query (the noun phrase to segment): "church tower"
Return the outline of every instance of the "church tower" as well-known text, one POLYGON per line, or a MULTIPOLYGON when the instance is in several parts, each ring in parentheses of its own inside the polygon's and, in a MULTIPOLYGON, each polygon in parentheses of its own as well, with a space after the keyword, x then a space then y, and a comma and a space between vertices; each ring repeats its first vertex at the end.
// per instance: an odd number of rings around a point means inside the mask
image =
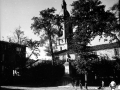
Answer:
POLYGON ((63 0, 62 8, 63 10, 63 16, 64 22, 63 26, 64 30, 63 28, 61 36, 57 38, 57 49, 56 49, 58 52, 57 56, 58 55, 60 60, 65 60, 64 66, 65 68, 65 74, 62 80, 63 85, 66 85, 71 84, 72 78, 71 80, 70 73, 70 67, 69 63, 70 65, 69 59, 70 61, 71 57, 69 54, 69 50, 68 52, 69 46, 70 34, 71 36, 73 32, 72 27, 72 25, 70 21, 71 18, 69 12, 67 10, 67 5, 65 1, 66 0, 63 0))
POLYGON ((64 22, 63 27, 64 29, 60 32, 62 33, 60 37, 57 38, 57 50, 60 51, 64 50, 68 50, 69 46, 69 41, 72 39, 69 37, 72 37, 73 31, 72 27, 71 18, 69 12, 67 10, 67 5, 65 1, 66 0, 63 0, 62 8, 63 12, 63 18, 64 22))

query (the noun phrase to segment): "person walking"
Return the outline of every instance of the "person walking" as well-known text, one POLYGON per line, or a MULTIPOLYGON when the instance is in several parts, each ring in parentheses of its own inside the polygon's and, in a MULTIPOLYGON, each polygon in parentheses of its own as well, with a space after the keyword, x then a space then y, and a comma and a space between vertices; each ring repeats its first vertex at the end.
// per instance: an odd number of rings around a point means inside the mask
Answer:
POLYGON ((120 89, 120 85, 118 85, 118 89, 120 89))
POLYGON ((77 80, 75 80, 75 84, 74 87, 75 85, 75 90, 77 90, 77 80))
POLYGON ((116 86, 116 85, 115 81, 111 81, 110 85, 109 85, 111 89, 111 90, 115 90, 116 86))
POLYGON ((82 84, 80 79, 79 81, 79 86, 81 90, 82 90, 82 84))
POLYGON ((75 85, 75 81, 73 77, 72 79, 72 85, 74 88, 75 85))
POLYGON ((104 81, 102 79, 102 88, 104 88, 104 81))

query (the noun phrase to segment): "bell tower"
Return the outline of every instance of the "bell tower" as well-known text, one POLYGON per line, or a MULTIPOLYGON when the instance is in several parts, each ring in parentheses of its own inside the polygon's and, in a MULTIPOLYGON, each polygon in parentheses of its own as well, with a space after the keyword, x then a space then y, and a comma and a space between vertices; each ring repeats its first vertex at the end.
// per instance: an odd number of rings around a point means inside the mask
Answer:
POLYGON ((58 55, 60 60, 65 60, 64 67, 65 69, 65 73, 62 79, 62 85, 70 85, 72 81, 72 78, 70 76, 70 62, 69 62, 71 58, 69 54, 67 53, 69 53, 68 49, 69 41, 70 40, 69 35, 73 33, 72 30, 72 26, 70 20, 71 19, 70 16, 69 12, 67 10, 67 5, 65 1, 66 0, 63 0, 62 8, 63 10, 63 14, 64 24, 63 25, 64 29, 62 31, 62 36, 58 37, 57 40, 57 49, 59 53, 58 55), (61 55, 61 52, 65 52, 63 53, 61 55))

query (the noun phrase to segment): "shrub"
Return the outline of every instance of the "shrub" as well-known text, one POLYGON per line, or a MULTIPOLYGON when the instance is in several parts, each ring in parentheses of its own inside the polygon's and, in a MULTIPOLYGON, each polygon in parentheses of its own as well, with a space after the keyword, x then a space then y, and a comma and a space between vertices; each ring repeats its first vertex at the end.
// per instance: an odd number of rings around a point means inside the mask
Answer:
POLYGON ((37 66, 32 67, 28 69, 25 69, 22 76, 24 78, 24 82, 26 82, 27 84, 27 82, 35 84, 38 84, 43 86, 48 85, 46 86, 51 85, 55 85, 55 84, 64 74, 64 67, 62 63, 63 62, 56 62, 53 66, 51 61, 42 61, 41 63, 37 64, 37 66))

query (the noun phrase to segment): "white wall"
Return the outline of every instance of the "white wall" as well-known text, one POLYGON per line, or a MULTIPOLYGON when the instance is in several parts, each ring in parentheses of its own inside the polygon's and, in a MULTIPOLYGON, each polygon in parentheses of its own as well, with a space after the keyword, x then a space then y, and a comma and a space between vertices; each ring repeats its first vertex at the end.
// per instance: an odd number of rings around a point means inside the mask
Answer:
POLYGON ((108 56, 110 60, 114 58, 111 57, 115 56, 114 53, 114 49, 106 49, 104 50, 100 50, 96 51, 97 53, 97 55, 104 56, 108 56))
MULTIPOLYGON (((97 52, 97 55, 104 56, 108 56, 110 60, 113 60, 113 58, 115 55, 115 53, 114 48, 112 49, 108 49, 95 51, 97 52)), ((120 58, 120 48, 116 48, 119 50, 119 55, 118 55, 120 58)))
MULTIPOLYGON (((108 41, 104 41, 104 39, 107 39, 103 36, 100 40, 100 36, 96 36, 90 43, 89 45, 88 43, 88 46, 92 46, 104 44, 109 44, 110 37, 107 37, 108 41)), ((111 41, 114 42, 116 41, 111 41)))
POLYGON ((120 48, 118 48, 119 52, 119 58, 120 56, 120 48))
POLYGON ((70 54, 71 59, 74 60, 76 59, 75 54, 70 54))

